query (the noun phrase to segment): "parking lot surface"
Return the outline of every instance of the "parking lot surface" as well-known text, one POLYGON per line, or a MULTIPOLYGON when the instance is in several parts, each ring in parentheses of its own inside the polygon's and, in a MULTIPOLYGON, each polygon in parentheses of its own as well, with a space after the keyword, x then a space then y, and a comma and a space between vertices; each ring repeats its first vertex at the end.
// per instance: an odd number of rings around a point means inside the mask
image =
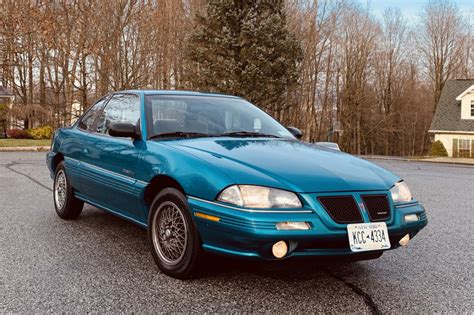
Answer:
POLYGON ((412 193, 427 208, 429 223, 407 247, 387 252, 377 260, 353 263, 288 260, 276 263, 259 263, 209 255, 199 278, 188 281, 175 280, 159 272, 148 248, 145 230, 94 207, 87 205, 77 221, 63 221, 55 214, 51 190, 52 184, 45 163, 45 153, 0 152, 0 313, 13 312, 165 312, 173 311, 212 312, 373 312, 474 312, 474 250, 472 229, 474 225, 474 167, 417 162, 370 160, 402 176, 412 189, 412 193))

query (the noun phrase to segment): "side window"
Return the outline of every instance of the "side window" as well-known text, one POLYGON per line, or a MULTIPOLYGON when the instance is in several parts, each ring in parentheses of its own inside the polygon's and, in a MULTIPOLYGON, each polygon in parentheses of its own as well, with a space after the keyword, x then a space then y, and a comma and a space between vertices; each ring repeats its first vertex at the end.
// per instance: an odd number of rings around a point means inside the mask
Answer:
POLYGON ((123 122, 130 123, 136 125, 140 118, 140 104, 139 97, 135 95, 127 94, 119 94, 113 96, 103 111, 98 120, 97 124, 96 133, 108 134, 108 130, 111 123, 123 122))
POLYGON ((90 110, 88 110, 78 123, 78 127, 81 129, 88 131, 94 131, 93 129, 94 123, 99 115, 100 115, 102 109, 105 104, 107 97, 104 97, 104 98, 95 103, 90 110))
POLYGON ((158 134, 163 133, 179 131, 185 131, 185 123, 187 104, 183 102, 171 100, 162 100, 152 100, 151 104, 152 108, 153 126, 153 130, 154 134, 158 134))

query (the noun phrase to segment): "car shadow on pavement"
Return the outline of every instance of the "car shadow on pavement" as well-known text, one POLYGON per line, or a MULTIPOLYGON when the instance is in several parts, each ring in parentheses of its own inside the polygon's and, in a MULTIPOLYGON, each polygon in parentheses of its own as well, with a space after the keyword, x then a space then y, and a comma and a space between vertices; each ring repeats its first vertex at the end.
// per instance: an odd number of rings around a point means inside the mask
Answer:
POLYGON ((360 263, 332 258, 319 258, 309 257, 301 258, 289 257, 291 258, 276 261, 264 260, 258 261, 239 258, 216 255, 206 253, 200 267, 199 274, 199 278, 209 278, 238 273, 242 274, 245 273, 282 280, 300 280, 317 279, 324 275, 342 271, 346 273, 356 269, 359 274, 364 273, 364 267, 360 263))
MULTIPOLYGON (((245 274, 276 279, 287 280, 301 279, 306 280, 337 272, 351 273, 356 270, 359 275, 366 273, 363 264, 339 259, 318 257, 292 258, 277 261, 257 260, 204 253, 199 268, 197 278, 202 279, 210 279, 233 275, 243 276, 245 274)), ((144 271, 158 272, 150 252, 146 230, 134 224, 91 206, 86 205, 84 211, 74 224, 81 226, 81 230, 94 231, 94 233, 88 233, 87 237, 93 242, 105 246, 104 251, 112 252, 115 257, 111 258, 119 264, 129 261, 130 257, 140 257, 142 262, 137 268, 144 271), (143 264, 148 258, 149 264, 143 264)))

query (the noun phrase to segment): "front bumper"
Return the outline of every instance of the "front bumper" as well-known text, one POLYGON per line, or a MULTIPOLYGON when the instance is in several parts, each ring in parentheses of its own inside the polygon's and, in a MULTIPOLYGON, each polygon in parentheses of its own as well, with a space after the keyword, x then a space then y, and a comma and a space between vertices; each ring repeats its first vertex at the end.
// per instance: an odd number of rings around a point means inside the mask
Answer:
MULTIPOLYGON (((351 256, 361 254, 352 252, 349 247, 346 225, 335 223, 317 203, 314 197, 304 196, 307 206, 296 213, 275 210, 267 213, 255 212, 247 212, 220 204, 188 196, 188 202, 201 237, 204 249, 211 252, 246 257, 253 257, 267 259, 274 259, 270 248, 276 241, 285 240, 289 245, 290 250, 286 257, 299 256, 351 256), (302 221, 310 223, 311 230, 276 230, 276 222, 302 221), (199 214, 211 216, 220 220, 210 220, 199 214)), ((412 239, 427 223, 426 210, 417 202, 399 207, 391 206, 391 218, 386 222, 390 238, 391 250, 399 247, 399 240, 408 233, 412 239), (408 214, 418 214, 419 221, 407 223, 403 218, 408 214)), ((370 222, 367 213, 361 210, 365 222, 370 222)))

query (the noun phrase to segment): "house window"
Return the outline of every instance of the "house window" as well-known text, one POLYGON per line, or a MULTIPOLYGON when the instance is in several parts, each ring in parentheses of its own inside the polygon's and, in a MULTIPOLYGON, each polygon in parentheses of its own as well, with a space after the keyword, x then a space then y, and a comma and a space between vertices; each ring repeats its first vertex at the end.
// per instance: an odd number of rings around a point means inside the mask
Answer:
POLYGON ((470 155, 470 141, 467 139, 459 139, 458 143, 459 153, 459 157, 469 157, 470 155))
POLYGON ((474 117, 474 100, 471 100, 471 117, 474 117))
POLYGON ((459 149, 462 150, 469 150, 469 140, 464 139, 460 139, 459 142, 459 149))

